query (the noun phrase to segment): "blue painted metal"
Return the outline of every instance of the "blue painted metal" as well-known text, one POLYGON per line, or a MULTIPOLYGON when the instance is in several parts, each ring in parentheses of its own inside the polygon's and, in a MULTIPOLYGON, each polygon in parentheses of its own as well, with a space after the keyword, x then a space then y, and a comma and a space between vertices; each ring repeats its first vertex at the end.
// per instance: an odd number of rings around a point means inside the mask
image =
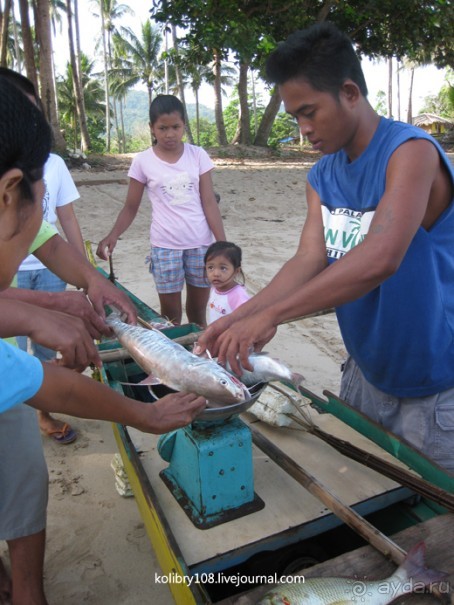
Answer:
POLYGON ((169 462, 168 468, 161 472, 161 476, 173 494, 193 521, 197 527, 210 527, 261 508, 263 504, 254 492, 254 482, 252 452, 252 437, 248 426, 235 415, 229 419, 218 422, 195 422, 190 426, 160 437, 158 444, 158 450, 163 459, 169 462))

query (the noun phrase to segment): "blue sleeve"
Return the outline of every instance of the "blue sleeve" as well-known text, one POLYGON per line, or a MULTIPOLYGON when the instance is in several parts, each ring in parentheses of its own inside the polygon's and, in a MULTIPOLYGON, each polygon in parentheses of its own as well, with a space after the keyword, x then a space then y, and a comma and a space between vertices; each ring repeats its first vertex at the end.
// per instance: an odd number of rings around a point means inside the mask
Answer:
POLYGON ((41 362, 36 358, 12 345, 0 340, 0 413, 33 397, 41 387, 43 379, 43 368, 41 362))

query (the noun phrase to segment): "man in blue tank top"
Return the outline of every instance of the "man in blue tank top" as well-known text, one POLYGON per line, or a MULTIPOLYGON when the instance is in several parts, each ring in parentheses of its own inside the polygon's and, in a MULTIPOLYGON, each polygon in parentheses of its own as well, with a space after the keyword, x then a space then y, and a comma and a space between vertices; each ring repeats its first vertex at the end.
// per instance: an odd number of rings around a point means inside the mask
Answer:
POLYGON ((395 432, 447 469, 454 471, 454 171, 438 142, 416 127, 380 117, 367 100, 367 88, 361 66, 350 40, 331 23, 322 23, 292 34, 267 60, 268 78, 277 84, 287 112, 297 120, 301 132, 323 156, 307 176, 307 217, 296 254, 284 265, 268 286, 230 315, 211 325, 199 342, 201 350, 207 348, 222 361, 228 359, 234 370, 238 369, 237 355, 246 368, 249 347, 259 349, 274 336, 279 323, 335 306, 349 358, 345 366, 340 396, 389 429, 395 432))

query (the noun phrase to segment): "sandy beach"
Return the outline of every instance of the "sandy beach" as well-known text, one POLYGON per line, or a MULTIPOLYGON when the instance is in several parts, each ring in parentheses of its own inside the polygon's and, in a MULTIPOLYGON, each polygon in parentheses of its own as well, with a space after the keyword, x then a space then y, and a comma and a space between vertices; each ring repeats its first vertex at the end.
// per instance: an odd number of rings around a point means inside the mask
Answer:
MULTIPOLYGON (((120 496, 115 489, 111 461, 117 450, 110 423, 68 419, 80 434, 74 445, 60 446, 46 437, 43 441, 50 477, 47 549, 45 568, 46 590, 50 604, 143 605, 153 603, 174 603, 167 587, 154 582, 159 569, 134 500, 120 496)), ((252 295, 261 289, 295 250, 305 215, 305 180, 311 162, 262 159, 249 160, 215 159, 214 187, 221 197, 220 205, 228 238, 243 248, 243 266, 248 290, 252 295)), ((340 377, 339 366, 345 354, 334 313, 282 325, 266 350, 305 376, 305 385, 319 395, 325 388, 337 393, 340 377)), ((124 202, 127 188, 127 169, 130 159, 125 157, 123 164, 104 171, 72 170, 81 198, 75 206, 84 238, 92 242, 94 251, 98 241, 108 232, 124 202)), ((149 246, 150 205, 145 195, 135 222, 119 241, 113 256, 114 271, 118 280, 152 307, 158 309, 158 299, 145 260, 149 246)), ((99 264, 108 271, 107 263, 99 264)))

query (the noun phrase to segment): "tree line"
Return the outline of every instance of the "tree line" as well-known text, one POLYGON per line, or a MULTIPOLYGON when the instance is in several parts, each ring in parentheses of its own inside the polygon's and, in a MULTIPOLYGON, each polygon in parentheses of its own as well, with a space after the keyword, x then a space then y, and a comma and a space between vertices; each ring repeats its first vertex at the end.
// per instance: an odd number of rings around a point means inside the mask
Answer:
POLYGON ((337 0, 164 0, 150 0, 150 19, 143 23, 138 34, 123 25, 125 15, 132 12, 129 6, 116 0, 91 0, 92 15, 99 20, 99 36, 95 51, 102 59, 102 70, 98 73, 95 59, 82 52, 80 41, 80 18, 78 0, 0 0, 0 64, 26 74, 39 90, 46 115, 53 129, 57 149, 80 148, 84 151, 128 151, 128 144, 123 118, 125 95, 139 82, 146 87, 149 103, 156 94, 164 92, 177 94, 185 105, 188 88, 194 92, 196 109, 195 120, 187 121, 188 141, 201 144, 201 120, 199 114, 199 91, 204 82, 213 88, 216 143, 221 146, 236 143, 265 146, 282 134, 293 132, 294 128, 282 115, 276 120, 281 103, 278 91, 269 85, 262 100, 256 93, 257 82, 263 82, 266 57, 276 45, 293 31, 323 20, 332 20, 351 37, 359 54, 373 59, 387 58, 391 67, 393 58, 413 69, 417 65, 432 63, 439 67, 454 67, 454 21, 451 0, 350 0, 344 3, 337 0), (64 76, 55 76, 53 46, 57 28, 67 28, 69 57, 64 76), (222 107, 225 86, 235 87, 235 100, 226 108, 222 107))

